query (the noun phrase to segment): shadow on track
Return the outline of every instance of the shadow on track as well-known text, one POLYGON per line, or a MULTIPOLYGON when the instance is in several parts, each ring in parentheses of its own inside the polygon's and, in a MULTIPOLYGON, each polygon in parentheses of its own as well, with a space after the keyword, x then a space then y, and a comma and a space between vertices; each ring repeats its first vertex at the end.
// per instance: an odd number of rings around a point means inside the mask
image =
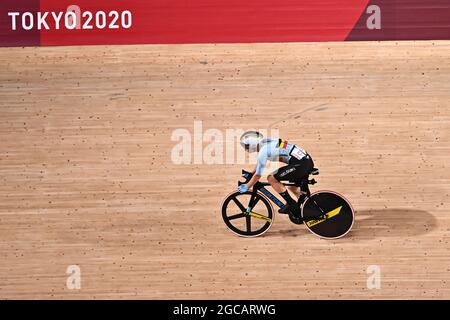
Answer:
MULTIPOLYGON (((377 239, 385 237, 412 237, 428 233, 437 227, 437 221, 434 216, 427 212, 422 210, 416 210, 396 208, 388 209, 360 210, 355 213, 356 220, 351 231, 343 238, 334 241, 341 241, 346 239, 357 240, 366 240, 377 239)), ((293 227, 285 230, 280 230, 273 232, 268 232, 265 236, 279 235, 285 237, 303 237, 307 234, 313 237, 316 237, 307 230, 305 226, 293 227)))

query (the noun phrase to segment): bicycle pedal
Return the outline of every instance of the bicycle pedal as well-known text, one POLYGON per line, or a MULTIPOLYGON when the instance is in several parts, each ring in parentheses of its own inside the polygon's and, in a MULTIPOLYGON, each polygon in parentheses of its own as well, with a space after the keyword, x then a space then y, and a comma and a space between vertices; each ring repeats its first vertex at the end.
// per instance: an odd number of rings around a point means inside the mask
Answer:
POLYGON ((289 217, 290 221, 294 223, 295 224, 300 225, 304 223, 304 222, 303 218, 299 215, 295 215, 291 213, 289 213, 289 217))

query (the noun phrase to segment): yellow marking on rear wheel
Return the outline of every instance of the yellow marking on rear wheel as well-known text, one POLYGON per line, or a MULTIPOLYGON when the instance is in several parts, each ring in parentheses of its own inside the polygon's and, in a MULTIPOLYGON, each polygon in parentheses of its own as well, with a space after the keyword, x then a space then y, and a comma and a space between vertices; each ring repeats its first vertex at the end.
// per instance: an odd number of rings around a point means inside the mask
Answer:
POLYGON ((339 207, 329 212, 325 215, 327 217, 322 219, 313 220, 306 222, 307 226, 310 227, 314 226, 321 223, 327 219, 331 218, 339 214, 342 208, 342 206, 339 207))

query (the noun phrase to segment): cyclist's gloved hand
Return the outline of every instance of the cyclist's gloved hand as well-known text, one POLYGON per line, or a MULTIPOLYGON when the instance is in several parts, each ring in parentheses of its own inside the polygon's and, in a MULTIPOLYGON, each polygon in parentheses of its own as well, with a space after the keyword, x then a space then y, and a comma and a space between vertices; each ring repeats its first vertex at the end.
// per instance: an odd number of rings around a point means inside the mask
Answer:
POLYGON ((238 187, 238 190, 240 193, 244 193, 248 191, 248 187, 247 184, 242 184, 238 187))

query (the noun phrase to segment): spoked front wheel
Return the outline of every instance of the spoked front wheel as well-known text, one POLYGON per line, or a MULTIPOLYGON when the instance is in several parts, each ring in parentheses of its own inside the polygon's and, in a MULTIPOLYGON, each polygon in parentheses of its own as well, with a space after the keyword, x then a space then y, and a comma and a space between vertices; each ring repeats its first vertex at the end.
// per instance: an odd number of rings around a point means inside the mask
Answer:
POLYGON ((341 195, 332 191, 319 191, 312 194, 304 203, 302 207, 302 216, 305 221, 305 225, 311 232, 320 237, 326 239, 334 239, 342 237, 349 232, 353 225, 354 219, 354 212, 350 202, 341 195), (322 218, 315 218, 322 215, 322 218))
POLYGON ((240 236, 247 237, 253 237, 261 235, 267 231, 271 226, 273 222, 273 209, 271 204, 263 195, 258 192, 254 194, 251 192, 242 193, 234 192, 225 199, 222 206, 222 216, 225 223, 230 230, 240 236))

